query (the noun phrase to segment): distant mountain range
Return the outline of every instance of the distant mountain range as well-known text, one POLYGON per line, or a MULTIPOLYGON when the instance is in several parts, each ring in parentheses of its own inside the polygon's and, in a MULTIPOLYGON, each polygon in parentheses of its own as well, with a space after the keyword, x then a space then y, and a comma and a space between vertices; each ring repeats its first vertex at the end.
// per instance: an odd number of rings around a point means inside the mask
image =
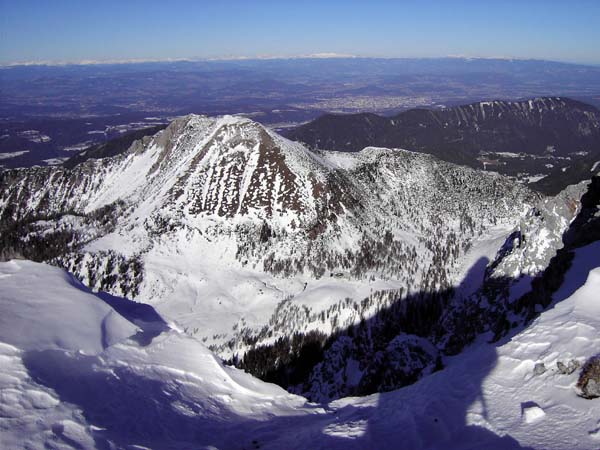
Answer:
MULTIPOLYGON (((391 117, 380 116, 368 113, 343 115, 328 114, 299 127, 282 131, 288 138, 302 142, 314 150, 327 149, 348 152, 355 152, 369 146, 405 149, 434 155, 443 160, 475 168, 495 171, 527 181, 533 189, 548 194, 555 195, 567 186, 588 179, 594 170, 600 167, 600 127, 600 111, 593 106, 567 98, 548 97, 517 101, 503 101, 481 102, 441 109, 412 109, 391 117)), ((134 140, 153 134, 165 126, 163 125, 133 132, 89 148, 76 154, 62 164, 70 169, 83 161, 117 155, 126 151, 134 140)))
POLYGON ((530 98, 549 95, 573 98, 600 107, 600 67, 560 63, 548 61, 469 58, 304 58, 288 59, 217 61, 185 61, 51 66, 41 65, 0 67, 1 98, 0 105, 0 165, 6 168, 58 164, 79 149, 103 143, 125 132, 168 122, 177 117, 192 113, 207 115, 241 114, 279 130, 315 119, 325 113, 372 113, 390 116, 414 107, 433 108, 461 105, 481 100, 530 98))
POLYGON ((328 114, 284 133, 288 138, 305 143, 311 148, 353 152, 369 146, 399 148, 431 154, 447 161, 515 176, 520 175, 550 174, 555 167, 561 169, 548 180, 533 185, 542 191, 556 193, 568 185, 588 178, 594 163, 600 159, 600 111, 593 106, 567 98, 543 97, 520 101, 488 101, 441 109, 413 109, 388 117, 368 113, 345 115, 328 114))

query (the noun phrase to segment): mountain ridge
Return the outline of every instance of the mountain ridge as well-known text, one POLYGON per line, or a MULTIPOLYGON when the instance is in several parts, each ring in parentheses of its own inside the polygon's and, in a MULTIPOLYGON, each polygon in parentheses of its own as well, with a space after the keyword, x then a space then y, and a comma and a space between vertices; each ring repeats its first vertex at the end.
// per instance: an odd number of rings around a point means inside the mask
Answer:
MULTIPOLYGON (((571 161, 579 161, 581 154, 588 158, 600 160, 600 112, 593 106, 571 99, 559 97, 541 97, 520 101, 486 101, 440 109, 413 109, 388 117, 368 113, 345 115, 324 115, 314 121, 285 132, 288 138, 303 142, 311 148, 354 152, 368 146, 376 146, 405 149, 432 154, 446 161, 478 168, 486 168, 515 176, 525 174, 533 175, 550 173, 552 168, 575 166, 571 161)), ((567 186, 560 176, 554 175, 551 180, 534 185, 545 192, 556 193, 567 186)), ((571 175, 569 182, 574 183, 587 179, 589 175, 578 170, 576 175, 571 175)))

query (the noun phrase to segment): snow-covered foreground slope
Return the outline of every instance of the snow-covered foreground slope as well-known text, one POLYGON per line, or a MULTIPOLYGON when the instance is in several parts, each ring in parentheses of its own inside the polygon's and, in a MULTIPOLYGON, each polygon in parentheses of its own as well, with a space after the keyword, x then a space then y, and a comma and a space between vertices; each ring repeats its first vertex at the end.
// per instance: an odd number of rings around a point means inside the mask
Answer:
POLYGON ((136 333, 138 328, 125 319, 99 298, 89 292, 71 275, 62 270, 31 262, 14 260, 3 264, 0 274, 1 292, 0 341, 25 350, 36 349, 50 349, 79 350, 90 353, 98 353, 108 346, 136 333))
MULTIPOLYGON (((376 404, 376 409, 369 422, 375 430, 384 424, 409 424, 405 430, 406 448, 480 448, 591 449, 600 446, 600 401, 584 399, 576 395, 575 386, 579 371, 567 375, 559 373, 556 366, 559 361, 567 365, 573 358, 582 363, 588 358, 597 354, 600 348, 600 242, 577 250, 572 268, 567 272, 563 286, 554 296, 556 304, 525 329, 512 335, 496 345, 489 344, 483 339, 449 361, 446 369, 426 377, 415 384, 391 393, 368 397, 358 402, 365 405, 376 404), (544 363, 548 371, 539 375, 534 374, 535 363, 544 363)), ((342 405, 354 400, 344 399, 333 404, 342 405)))
POLYGON ((236 369, 225 366, 197 340, 175 330, 165 329, 161 333, 142 340, 144 333, 96 296, 77 284, 62 270, 45 265, 24 261, 0 262, 0 315, 2 322, 0 333, 0 449, 40 448, 111 448, 106 442, 112 442, 119 448, 133 448, 134 443, 156 448, 186 448, 215 444, 222 448, 242 448, 251 445, 248 423, 261 423, 275 416, 283 417, 323 412, 320 408, 305 405, 307 400, 289 394, 280 387, 262 382, 236 369), (112 345, 100 341, 102 334, 112 345))
POLYGON ((555 370, 557 361, 584 360, 596 354, 600 345, 600 258, 599 242, 578 250, 561 289, 555 295, 556 304, 525 329, 494 345, 481 339, 460 355, 448 359, 446 368, 397 391, 360 398, 345 398, 326 405, 313 405, 275 386, 258 381, 238 370, 225 366, 197 340, 164 326, 157 334, 149 320, 128 324, 126 316, 135 321, 137 316, 114 299, 108 298, 124 315, 112 310, 106 302, 77 285, 62 270, 23 261, 0 263, 0 317, 14 318, 3 322, 0 332, 0 447, 8 449, 33 448, 142 448, 165 449, 204 448, 239 449, 247 448, 298 449, 364 448, 393 449, 591 449, 600 443, 600 400, 586 400, 577 396, 574 387, 578 374, 564 375, 555 370), (57 304, 85 318, 86 337, 75 335, 83 329, 72 314, 57 314, 50 305, 57 304), (111 342, 99 342, 108 316, 115 325, 109 334, 111 342), (534 364, 543 362, 549 370, 534 376, 534 364), (76 351, 79 342, 83 351, 76 351))

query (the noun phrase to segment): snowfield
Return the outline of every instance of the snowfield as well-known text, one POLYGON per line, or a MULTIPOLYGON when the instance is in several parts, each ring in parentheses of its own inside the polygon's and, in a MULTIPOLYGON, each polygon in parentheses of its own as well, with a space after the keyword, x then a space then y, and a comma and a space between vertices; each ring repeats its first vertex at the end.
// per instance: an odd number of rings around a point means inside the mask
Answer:
POLYGON ((164 449, 214 448, 225 449, 348 449, 357 448, 398 449, 590 449, 600 446, 600 400, 584 400, 575 391, 578 370, 568 376, 557 371, 557 362, 583 361, 597 353, 600 346, 600 242, 579 249, 552 306, 527 327, 492 345, 483 337, 459 355, 448 359, 446 368, 397 391, 358 398, 346 398, 319 406, 225 365, 199 341, 169 326, 153 311, 115 297, 92 293, 63 271, 46 265, 16 260, 0 264, 0 447, 4 449, 91 448, 164 449), (547 370, 535 376, 534 365, 544 363, 547 370))
POLYGON ((90 293, 71 275, 59 269, 26 261, 11 261, 3 264, 0 279, 2 285, 1 294, 2 298, 0 322, 0 341, 26 351, 54 349, 80 351, 90 354, 97 354, 110 345, 137 333, 137 327, 125 319, 95 295, 90 293))

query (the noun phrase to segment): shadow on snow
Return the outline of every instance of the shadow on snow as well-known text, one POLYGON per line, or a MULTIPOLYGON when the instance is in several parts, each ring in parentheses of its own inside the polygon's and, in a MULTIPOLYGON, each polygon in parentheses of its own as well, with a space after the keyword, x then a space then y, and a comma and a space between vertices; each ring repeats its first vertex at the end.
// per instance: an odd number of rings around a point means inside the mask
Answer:
MULTIPOLYGON (((570 264, 573 249, 589 241, 574 226, 585 228, 590 222, 589 208, 584 208, 565 235, 565 248, 560 250, 542 275, 532 280, 532 292, 521 297, 510 308, 525 319, 519 324, 510 324, 496 334, 499 342, 479 345, 477 352, 466 352, 464 373, 457 375, 462 368, 450 366, 423 378, 414 384, 393 392, 353 400, 351 405, 346 398, 329 405, 306 404, 307 413, 291 416, 274 416, 267 420, 256 420, 218 407, 210 397, 198 401, 181 393, 186 389, 176 377, 161 380, 147 378, 126 366, 103 370, 100 357, 54 351, 29 352, 24 355, 24 363, 31 377, 37 382, 53 389, 62 400, 80 408, 88 423, 94 425, 93 433, 98 449, 114 449, 110 442, 121 448, 142 445, 157 449, 193 449, 211 446, 223 449, 255 449, 262 448, 309 449, 354 448, 379 449, 521 449, 520 444, 510 436, 499 436, 482 426, 471 424, 472 405, 479 403, 478 414, 485 419, 488 414, 483 389, 484 381, 498 363, 497 347, 522 330, 539 312, 538 304, 546 307, 567 297, 586 281, 584 272, 568 288, 562 290, 553 298, 563 281, 560 276, 570 264)), ((156 336, 168 328, 165 322, 151 307, 101 293, 101 298, 127 318, 143 329, 138 341, 146 346, 156 336)), ((464 284, 455 292, 467 292, 475 280, 483 281, 487 260, 478 260, 470 270, 464 284)), ((390 332, 398 333, 417 325, 400 322, 390 332)), ((441 295, 440 316, 449 301, 448 295, 441 295)), ((588 193, 588 204, 594 189, 598 192, 597 176, 588 193)), ((461 296, 456 294, 454 301, 462 301, 461 296)), ((591 203, 598 204, 597 194, 591 203)), ((381 320, 380 316, 368 320, 381 320)), ((63 435, 66 444, 70 439, 63 435)), ((61 436, 61 429, 54 432, 61 436)))

